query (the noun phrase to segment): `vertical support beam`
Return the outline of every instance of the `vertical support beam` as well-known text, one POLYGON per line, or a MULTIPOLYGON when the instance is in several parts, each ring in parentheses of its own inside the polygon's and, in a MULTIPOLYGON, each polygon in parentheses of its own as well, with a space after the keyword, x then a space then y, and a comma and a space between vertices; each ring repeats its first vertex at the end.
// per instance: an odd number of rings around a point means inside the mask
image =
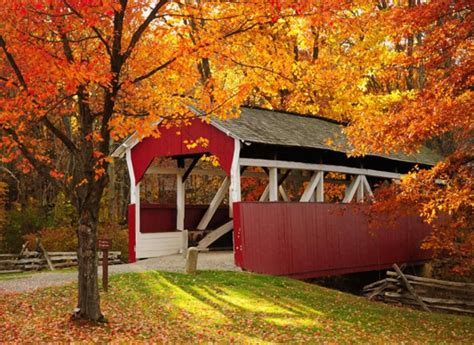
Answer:
POLYGON ((129 148, 126 152, 126 157, 127 167, 129 175, 130 181, 130 203, 134 205, 136 198, 136 181, 133 166, 131 154, 131 150, 129 148))
POLYGON ((359 176, 360 180, 357 189, 356 197, 357 202, 362 203, 364 200, 364 189, 363 178, 366 176, 360 175, 359 176))
MULTIPOLYGON (((288 169, 287 170, 278 180, 278 190, 283 200, 287 202, 290 201, 289 197, 287 195, 282 186, 282 184, 286 179, 291 172, 291 171, 292 170, 288 169)), ((268 184, 260 197, 259 202, 264 202, 269 200, 270 184, 268 184)), ((269 175, 269 171, 268 169, 264 171, 269 175)))
POLYGON ((134 235, 129 233, 129 237, 134 236, 135 241, 135 246, 129 250, 133 249, 133 253, 129 253, 130 257, 135 261, 137 256, 136 248, 139 241, 140 231, 140 183, 137 184, 134 172, 132 158, 131 153, 131 149, 127 149, 126 153, 126 157, 127 165, 130 181, 130 204, 135 204, 134 213, 135 213, 134 218, 134 229, 129 229, 129 231, 134 231, 134 235))
POLYGON ((177 230, 183 231, 184 229, 185 207, 185 189, 183 180, 183 176, 180 172, 176 175, 177 177, 177 215, 176 226, 177 230))
POLYGON ((241 196, 240 173, 240 149, 241 145, 240 140, 236 139, 234 141, 234 151, 231 169, 230 183, 229 196, 229 216, 233 219, 233 202, 241 202, 241 196))
POLYGON ((140 183, 141 185, 140 181, 136 186, 135 191, 136 189, 135 208, 135 224, 136 240, 136 244, 138 244, 139 239, 141 231, 141 222, 140 218, 141 218, 140 198, 140 183))
POLYGON ((278 169, 273 167, 269 169, 269 201, 271 202, 278 201, 278 169))
POLYGON ((233 218, 233 198, 232 200, 233 195, 232 191, 232 187, 230 186, 228 190, 229 198, 228 197, 229 209, 229 218, 233 218))

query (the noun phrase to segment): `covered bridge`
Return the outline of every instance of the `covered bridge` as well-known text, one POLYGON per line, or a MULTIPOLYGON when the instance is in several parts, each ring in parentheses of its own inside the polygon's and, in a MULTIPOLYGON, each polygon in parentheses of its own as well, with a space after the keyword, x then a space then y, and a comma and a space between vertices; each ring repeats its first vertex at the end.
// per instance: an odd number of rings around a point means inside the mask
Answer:
MULTIPOLYGON (((439 160, 439 156, 425 147, 413 155, 397 154, 376 154, 352 158, 345 154, 350 149, 338 123, 320 118, 253 108, 242 108, 240 118, 205 121, 198 116, 185 125, 170 128, 160 125, 160 137, 139 139, 135 136, 128 138, 114 153, 115 157, 126 157, 130 177, 129 236, 130 261, 182 252, 192 240, 200 248, 205 249, 226 237, 232 239, 236 264, 244 269, 256 272, 305 278, 387 268, 394 263, 416 263, 429 259, 429 254, 420 249, 420 243, 430 229, 418 219, 411 217, 400 219, 388 229, 375 230, 369 227, 368 218, 360 203, 372 197, 372 187, 387 180, 397 180, 415 166, 430 167, 439 160), (172 191, 176 194, 172 204, 144 202, 145 195, 139 191, 145 175, 173 177, 172 191), (218 176, 220 184, 213 196, 205 205, 192 205, 188 203, 187 185, 190 176, 218 176), (265 185, 256 201, 247 201, 242 191, 242 181, 249 176, 265 185), (325 190, 329 184, 343 187, 339 202, 330 199, 325 190), (202 158, 212 156, 218 160, 220 167, 201 166, 202 158), (291 186, 301 185, 290 193, 285 189, 293 175, 294 180, 291 186)), ((204 190, 213 189, 204 182, 200 188, 204 190)))

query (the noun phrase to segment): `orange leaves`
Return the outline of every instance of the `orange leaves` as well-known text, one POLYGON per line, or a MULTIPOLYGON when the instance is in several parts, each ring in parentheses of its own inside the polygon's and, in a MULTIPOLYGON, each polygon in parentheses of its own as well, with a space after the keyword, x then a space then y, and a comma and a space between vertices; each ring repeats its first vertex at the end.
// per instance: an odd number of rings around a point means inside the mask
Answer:
POLYGON ((58 180, 64 177, 65 175, 64 173, 59 171, 55 169, 54 169, 50 171, 50 175, 55 179, 59 179, 58 180))
POLYGON ((444 162, 440 163, 430 170, 421 170, 410 174, 403 178, 400 185, 383 186, 377 189, 375 198, 377 202, 371 206, 374 214, 383 217, 385 223, 388 217, 395 218, 405 214, 416 214, 421 216, 424 220, 432 225, 433 231, 423 244, 423 248, 433 250, 435 254, 441 256, 448 254, 454 258, 458 263, 454 268, 459 272, 466 272, 472 269, 474 254, 473 230, 472 226, 473 222, 474 192, 474 181, 471 169, 462 162, 471 159, 467 156, 454 156, 444 162))

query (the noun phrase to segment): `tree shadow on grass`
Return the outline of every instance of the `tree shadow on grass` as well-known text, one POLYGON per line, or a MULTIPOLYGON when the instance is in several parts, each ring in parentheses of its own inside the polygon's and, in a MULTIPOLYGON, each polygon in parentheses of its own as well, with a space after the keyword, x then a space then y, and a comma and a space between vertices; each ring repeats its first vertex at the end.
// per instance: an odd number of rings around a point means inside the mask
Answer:
POLYGON ((316 333, 325 332, 326 316, 320 311, 315 309, 299 298, 289 298, 283 297, 285 286, 276 286, 266 277, 253 275, 246 277, 245 274, 205 272, 191 276, 173 273, 148 272, 136 285, 136 291, 146 296, 147 301, 160 301, 166 305, 167 313, 165 317, 179 320, 180 333, 195 339, 204 336, 210 339, 222 339, 221 334, 231 334, 239 339, 248 341, 283 340, 290 340, 296 335, 305 335, 311 338, 316 333))

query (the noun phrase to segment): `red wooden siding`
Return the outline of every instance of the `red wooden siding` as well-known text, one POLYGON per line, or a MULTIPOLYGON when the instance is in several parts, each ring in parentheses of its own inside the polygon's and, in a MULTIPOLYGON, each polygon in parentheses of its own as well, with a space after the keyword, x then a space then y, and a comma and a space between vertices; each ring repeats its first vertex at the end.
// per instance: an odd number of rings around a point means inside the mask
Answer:
POLYGON ((386 229, 369 229, 367 216, 361 211, 361 205, 312 203, 261 203, 243 202, 234 204, 234 250, 236 264, 245 270, 272 275, 284 275, 302 279, 389 268, 394 263, 420 262, 429 259, 430 254, 420 249, 420 243, 430 230, 429 226, 421 222, 418 218, 408 217, 399 220, 397 224, 386 229))
MULTIPOLYGON (((176 205, 142 204, 140 214, 141 232, 146 233, 161 232, 176 231, 176 205)), ((186 205, 184 228, 190 230, 196 229, 200 221, 209 206, 206 205, 186 205)), ((229 220, 228 216, 229 212, 227 207, 222 207, 217 210, 208 227, 210 229, 216 228, 229 220)))
POLYGON ((160 157, 181 155, 185 155, 210 152, 219 158, 220 166, 230 175, 234 146, 234 140, 211 125, 199 120, 193 120, 189 126, 166 128, 160 128, 160 138, 147 137, 139 144, 131 149, 133 167, 136 183, 141 180, 145 172, 155 157, 160 157), (189 149, 183 141, 195 140, 201 137, 206 139, 210 142, 206 148, 199 145, 195 148, 189 149))

